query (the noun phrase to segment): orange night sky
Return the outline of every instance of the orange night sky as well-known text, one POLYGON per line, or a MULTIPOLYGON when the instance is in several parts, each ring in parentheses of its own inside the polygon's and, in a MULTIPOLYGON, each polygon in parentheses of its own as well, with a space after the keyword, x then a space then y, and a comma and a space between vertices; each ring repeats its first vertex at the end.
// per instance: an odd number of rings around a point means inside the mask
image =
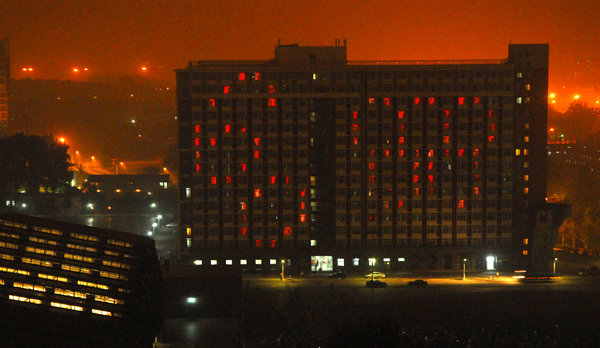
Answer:
POLYGON ((577 1, 537 0, 470 1, 450 0, 435 1, 403 0, 388 1, 320 0, 240 0, 168 1, 60 0, 4 0, 0 6, 0 37, 9 37, 11 48, 11 73, 13 78, 82 79, 84 72, 77 76, 72 72, 73 67, 90 68, 85 74, 134 73, 173 82, 175 68, 183 68, 190 60, 211 59, 270 59, 278 38, 284 43, 298 43, 302 45, 333 45, 335 38, 347 38, 349 60, 506 58, 509 43, 550 43, 550 92, 556 93, 561 106, 578 93, 590 104, 600 98, 600 46, 597 41, 600 36, 600 1, 588 0, 577 1), (32 73, 23 73, 22 67, 35 67, 32 73), (141 72, 142 65, 147 65, 147 71, 141 72))

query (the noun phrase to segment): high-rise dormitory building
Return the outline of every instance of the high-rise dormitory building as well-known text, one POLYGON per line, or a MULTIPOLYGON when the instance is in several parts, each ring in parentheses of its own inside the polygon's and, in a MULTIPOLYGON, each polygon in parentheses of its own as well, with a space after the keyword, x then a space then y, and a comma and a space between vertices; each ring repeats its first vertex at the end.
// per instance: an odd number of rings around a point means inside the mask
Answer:
POLYGON ((297 270, 365 267, 370 257, 389 268, 424 269, 460 269, 465 257, 470 268, 493 268, 506 259, 526 265, 540 252, 540 224, 548 224, 548 210, 545 204, 548 76, 548 44, 510 44, 507 59, 443 61, 347 61, 346 44, 336 40, 336 46, 324 47, 277 45, 274 60, 193 61, 184 69, 177 70, 180 171, 180 225, 182 257, 206 266, 276 269, 283 258, 297 270))

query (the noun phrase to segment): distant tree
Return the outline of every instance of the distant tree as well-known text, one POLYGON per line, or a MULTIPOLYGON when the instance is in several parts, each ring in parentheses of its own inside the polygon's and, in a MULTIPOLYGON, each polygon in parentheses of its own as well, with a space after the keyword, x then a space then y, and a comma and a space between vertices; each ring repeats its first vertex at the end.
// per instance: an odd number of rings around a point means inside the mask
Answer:
POLYGON ((0 180, 0 194, 6 196, 23 190, 27 192, 38 192, 41 188, 47 192, 55 192, 66 187, 73 174, 69 171, 70 163, 70 157, 67 152, 69 146, 58 143, 50 138, 33 135, 25 135, 21 133, 8 137, 0 138, 0 173, 2 173, 2 180, 0 180))
POLYGON ((585 103, 575 102, 569 105, 569 109, 563 114, 551 109, 548 114, 549 122, 550 127, 555 128, 555 132, 550 135, 551 140, 560 140, 559 134, 565 134, 565 140, 583 140, 588 139, 594 134, 600 131, 600 108, 592 107, 585 103))
POLYGON ((592 248, 596 248, 600 247, 600 204, 596 201, 594 202, 590 202, 586 208, 579 224, 580 226, 581 233, 580 237, 584 245, 584 249, 592 248))
POLYGON ((561 245, 566 245, 570 242, 571 246, 574 247, 577 233, 576 229, 577 227, 573 218, 569 217, 569 218, 565 219, 563 223, 559 229, 559 234, 561 241, 561 245))

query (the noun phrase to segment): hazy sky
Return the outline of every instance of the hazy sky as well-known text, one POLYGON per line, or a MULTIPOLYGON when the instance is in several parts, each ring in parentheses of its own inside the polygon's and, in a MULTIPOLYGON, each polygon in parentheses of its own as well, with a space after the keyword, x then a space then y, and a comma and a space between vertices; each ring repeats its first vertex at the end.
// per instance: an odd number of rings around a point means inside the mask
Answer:
POLYGON ((190 60, 211 59, 266 59, 271 57, 278 38, 284 43, 298 43, 302 45, 332 45, 335 38, 348 38, 348 59, 353 60, 398 59, 451 59, 506 58, 509 43, 550 43, 550 90, 573 85, 572 76, 577 71, 595 71, 596 80, 600 79, 598 64, 600 60, 600 0, 534 0, 469 1, 453 0, 398 0, 394 1, 312 0, 195 0, 146 1, 132 0, 1 0, 0 5, 0 37, 10 38, 12 77, 23 78, 22 66, 34 66, 33 78, 73 79, 72 67, 89 67, 89 73, 137 73, 141 65, 148 64, 147 75, 173 82, 175 68, 183 68, 190 60))

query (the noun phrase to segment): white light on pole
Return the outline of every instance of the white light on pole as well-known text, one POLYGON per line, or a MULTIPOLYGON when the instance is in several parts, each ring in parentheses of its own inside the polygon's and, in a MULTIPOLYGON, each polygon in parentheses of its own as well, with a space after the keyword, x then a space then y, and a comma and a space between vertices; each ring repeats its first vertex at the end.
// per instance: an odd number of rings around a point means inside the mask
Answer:
POLYGON ((467 260, 465 257, 463 260, 463 280, 466 280, 466 264, 467 260))
POLYGON ((553 275, 556 275, 556 264, 558 260, 558 258, 554 258, 553 263, 553 275))
POLYGON ((285 261, 283 258, 281 261, 281 268, 282 266, 281 275, 281 280, 285 280, 285 272, 284 274, 285 261))

